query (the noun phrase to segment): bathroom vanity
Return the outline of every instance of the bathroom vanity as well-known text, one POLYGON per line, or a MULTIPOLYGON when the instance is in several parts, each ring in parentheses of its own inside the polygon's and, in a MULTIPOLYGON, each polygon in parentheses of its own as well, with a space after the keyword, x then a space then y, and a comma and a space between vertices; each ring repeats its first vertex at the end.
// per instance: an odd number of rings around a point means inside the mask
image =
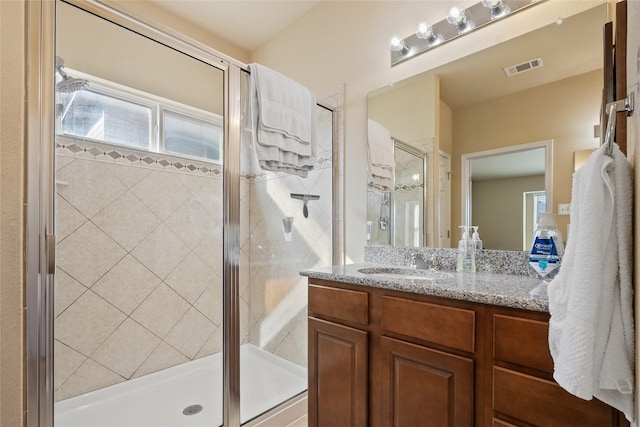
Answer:
POLYGON ((509 426, 628 426, 622 414, 598 400, 584 401, 569 394, 552 380, 553 364, 547 344, 549 314, 546 299, 546 283, 530 277, 499 274, 455 274, 434 280, 418 278, 394 278, 390 275, 363 274, 363 265, 347 265, 307 270, 300 273, 309 277, 309 426, 370 426, 375 427, 398 426, 504 427, 509 426))

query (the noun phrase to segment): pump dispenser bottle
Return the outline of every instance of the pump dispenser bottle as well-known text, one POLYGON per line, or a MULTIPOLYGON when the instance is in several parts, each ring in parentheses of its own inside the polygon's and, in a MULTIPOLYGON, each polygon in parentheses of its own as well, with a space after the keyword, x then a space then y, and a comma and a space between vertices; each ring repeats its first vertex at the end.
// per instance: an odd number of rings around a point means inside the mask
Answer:
POLYGON ((462 238, 459 242, 457 264, 456 272, 462 272, 475 273, 476 269, 475 260, 475 254, 474 245, 469 237, 469 231, 471 227, 467 226, 458 226, 463 230, 462 238))
POLYGON ((557 228, 555 219, 552 213, 542 213, 537 228, 535 232, 530 255, 529 262, 532 267, 541 277, 548 278, 554 277, 559 272, 562 257, 564 252, 564 248, 561 235, 557 228))
POLYGON ((479 227, 477 226, 471 226, 471 227, 474 231, 472 237, 472 244, 473 246, 475 251, 481 251, 483 248, 483 244, 478 232, 479 227))

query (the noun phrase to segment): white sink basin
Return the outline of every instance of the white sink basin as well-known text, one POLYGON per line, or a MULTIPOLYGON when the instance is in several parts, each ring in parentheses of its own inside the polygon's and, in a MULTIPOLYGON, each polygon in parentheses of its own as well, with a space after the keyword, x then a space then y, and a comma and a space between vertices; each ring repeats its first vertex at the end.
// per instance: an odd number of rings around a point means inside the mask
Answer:
POLYGON ((361 273, 379 278, 401 279, 414 280, 427 280, 431 281, 452 279, 454 275, 450 273, 441 271, 433 270, 418 269, 398 267, 372 267, 368 268, 364 268, 357 270, 361 273))

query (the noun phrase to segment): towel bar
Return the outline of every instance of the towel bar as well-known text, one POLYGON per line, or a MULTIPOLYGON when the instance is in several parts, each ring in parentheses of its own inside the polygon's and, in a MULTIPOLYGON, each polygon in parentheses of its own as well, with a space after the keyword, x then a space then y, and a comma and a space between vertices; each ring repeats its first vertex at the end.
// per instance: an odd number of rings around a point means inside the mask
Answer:
POLYGON ((627 117, 631 116, 634 110, 635 98, 635 92, 630 92, 626 98, 606 104, 606 109, 608 112, 608 120, 606 130, 604 143, 607 147, 606 152, 607 155, 611 156, 614 142, 617 112, 626 112, 627 117))

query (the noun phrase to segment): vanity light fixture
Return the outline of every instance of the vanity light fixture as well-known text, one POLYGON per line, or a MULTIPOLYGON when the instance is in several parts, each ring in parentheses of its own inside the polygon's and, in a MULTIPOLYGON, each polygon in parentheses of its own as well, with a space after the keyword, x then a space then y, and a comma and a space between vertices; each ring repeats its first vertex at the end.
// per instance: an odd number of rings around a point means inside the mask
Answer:
POLYGON ((448 17, 438 22, 430 24, 424 22, 420 23, 417 32, 403 39, 397 35, 393 37, 390 44, 391 64, 393 66, 413 57, 486 25, 503 19, 530 6, 541 3, 539 0, 483 0, 466 8, 456 7, 451 8, 448 17))

